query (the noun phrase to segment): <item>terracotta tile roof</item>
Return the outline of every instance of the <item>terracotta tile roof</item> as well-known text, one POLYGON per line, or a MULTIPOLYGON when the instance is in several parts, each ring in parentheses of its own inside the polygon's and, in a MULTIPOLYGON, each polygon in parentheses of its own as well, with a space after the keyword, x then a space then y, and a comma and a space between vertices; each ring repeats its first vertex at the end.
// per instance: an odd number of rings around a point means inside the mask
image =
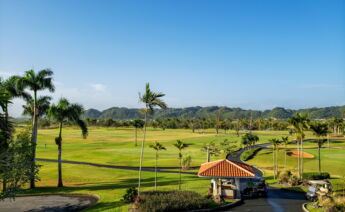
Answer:
POLYGON ((220 160, 202 164, 199 170, 198 175, 198 176, 203 177, 254 177, 255 175, 254 171, 253 171, 252 167, 243 163, 233 161, 226 159, 222 159, 224 160, 220 160))

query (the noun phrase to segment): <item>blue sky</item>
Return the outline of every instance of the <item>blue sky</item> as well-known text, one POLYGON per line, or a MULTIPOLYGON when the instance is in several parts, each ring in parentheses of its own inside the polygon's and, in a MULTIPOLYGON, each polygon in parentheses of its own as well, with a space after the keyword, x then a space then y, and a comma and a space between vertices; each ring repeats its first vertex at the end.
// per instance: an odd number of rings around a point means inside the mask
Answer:
MULTIPOLYGON (((273 0, 239 0, 217 1, 205 0, 157 1, 95 1, 80 0, 66 1, 33 1, 0 0, 0 75, 5 78, 12 74, 20 74, 29 69, 51 68, 55 73, 56 94, 52 94, 55 101, 62 96, 83 104, 87 108, 105 109, 114 106, 139 107, 138 92, 143 90, 146 82, 150 82, 152 89, 166 93, 165 99, 170 107, 222 105, 256 109, 268 109, 277 106, 292 108, 318 107, 345 104, 345 1, 341 0, 324 1, 312 0, 281 1, 273 0)), ((14 116, 20 114, 20 101, 17 100, 11 111, 14 116)))

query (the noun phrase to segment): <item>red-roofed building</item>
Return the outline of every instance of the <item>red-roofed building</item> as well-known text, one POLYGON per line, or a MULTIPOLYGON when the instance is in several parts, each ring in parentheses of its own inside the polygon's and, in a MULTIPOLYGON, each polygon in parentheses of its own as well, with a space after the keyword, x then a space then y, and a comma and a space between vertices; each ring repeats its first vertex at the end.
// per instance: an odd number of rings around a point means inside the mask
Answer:
POLYGON ((240 198, 242 192, 245 188, 254 184, 254 178, 257 178, 252 167, 246 164, 239 162, 226 159, 222 159, 224 160, 219 160, 201 164, 198 174, 199 177, 207 177, 212 178, 211 182, 212 188, 212 192, 213 196, 219 196, 227 198, 240 198))

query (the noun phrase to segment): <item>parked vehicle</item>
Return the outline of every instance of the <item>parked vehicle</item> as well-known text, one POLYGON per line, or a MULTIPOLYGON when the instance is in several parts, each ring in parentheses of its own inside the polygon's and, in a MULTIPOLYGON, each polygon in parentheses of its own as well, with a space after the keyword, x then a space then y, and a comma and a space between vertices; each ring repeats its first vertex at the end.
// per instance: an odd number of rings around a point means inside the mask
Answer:
POLYGON ((321 180, 312 180, 308 181, 308 190, 306 194, 306 198, 311 201, 315 201, 319 199, 320 198, 328 197, 332 192, 332 187, 330 182, 321 180))

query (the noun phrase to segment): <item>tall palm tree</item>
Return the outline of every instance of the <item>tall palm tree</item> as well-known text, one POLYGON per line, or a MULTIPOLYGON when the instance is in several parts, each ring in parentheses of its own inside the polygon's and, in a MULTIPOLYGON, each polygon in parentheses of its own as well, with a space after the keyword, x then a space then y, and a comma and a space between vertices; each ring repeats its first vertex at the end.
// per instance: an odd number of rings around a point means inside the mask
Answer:
POLYGON ((37 95, 38 91, 46 90, 47 89, 51 92, 55 92, 55 88, 53 84, 53 80, 52 76, 54 72, 49 69, 44 69, 36 73, 34 70, 30 70, 25 72, 24 76, 19 79, 18 82, 19 87, 23 88, 27 88, 33 92, 33 108, 32 131, 32 138, 31 136, 33 149, 32 168, 32 176, 30 182, 30 186, 31 188, 35 188, 34 169, 35 165, 36 149, 37 142, 38 120, 38 115, 39 113, 38 108, 37 95))
POLYGON ((178 154, 180 163, 179 172, 179 190, 181 190, 181 175, 182 163, 182 159, 183 155, 182 154, 182 150, 188 147, 190 145, 188 144, 187 144, 181 141, 182 140, 177 140, 175 144, 174 145, 179 151, 179 156, 178 154))
POLYGON ((146 83, 145 93, 142 96, 139 92, 139 98, 140 102, 144 103, 145 107, 142 111, 144 114, 145 119, 143 120, 145 121, 144 128, 144 133, 141 146, 140 161, 139 171, 138 188, 138 196, 140 195, 141 175, 142 167, 142 163, 144 150, 144 146, 146 135, 146 130, 148 118, 147 116, 154 113, 154 108, 157 107, 164 109, 168 107, 167 106, 166 104, 161 98, 165 96, 165 94, 158 92, 160 93, 156 93, 152 91, 151 91, 149 83, 146 83))
POLYGON ((277 149, 278 151, 278 146, 280 142, 278 139, 275 138, 268 140, 272 143, 273 147, 272 153, 273 155, 273 163, 274 175, 274 179, 276 179, 278 170, 278 161, 277 163, 278 154, 277 149))
POLYGON ((55 138, 55 141, 58 146, 58 187, 63 187, 62 176, 61 158, 62 150, 62 131, 63 123, 66 122, 73 123, 77 124, 80 128, 82 132, 82 135, 84 139, 87 137, 88 133, 88 129, 84 121, 83 122, 80 118, 84 110, 82 106, 78 104, 70 104, 68 100, 64 98, 61 98, 58 103, 57 105, 52 105, 49 109, 48 115, 54 119, 59 123, 59 133, 58 137, 55 138))
POLYGON ((134 126, 135 130, 135 146, 137 146, 137 133, 139 127, 140 129, 143 128, 145 123, 144 122, 142 119, 135 119, 134 121, 133 119, 132 125, 134 126))
POLYGON ((328 126, 326 123, 322 123, 316 122, 310 125, 310 129, 312 130, 314 135, 317 136, 318 144, 318 163, 319 173, 321 173, 321 157, 320 150, 322 146, 327 140, 323 139, 319 139, 322 137, 328 136, 327 135, 329 131, 328 126))
POLYGON ((289 137, 287 136, 284 137, 283 135, 282 140, 283 145, 284 143, 285 152, 284 167, 284 169, 286 169, 287 155, 287 146, 289 142, 289 137))
POLYGON ((301 157, 301 152, 303 152, 303 140, 305 136, 304 131, 308 129, 309 127, 309 122, 308 115, 306 114, 297 113, 296 115, 288 120, 288 122, 291 126, 292 127, 291 132, 296 135, 295 136, 297 142, 298 156, 298 174, 299 178, 302 178, 303 174, 303 166, 304 164, 303 157, 301 157))
POLYGON ((155 190, 157 190, 157 167, 158 155, 158 151, 165 150, 167 149, 160 143, 156 141, 155 143, 150 145, 150 148, 154 149, 156 151, 155 160, 155 190))

